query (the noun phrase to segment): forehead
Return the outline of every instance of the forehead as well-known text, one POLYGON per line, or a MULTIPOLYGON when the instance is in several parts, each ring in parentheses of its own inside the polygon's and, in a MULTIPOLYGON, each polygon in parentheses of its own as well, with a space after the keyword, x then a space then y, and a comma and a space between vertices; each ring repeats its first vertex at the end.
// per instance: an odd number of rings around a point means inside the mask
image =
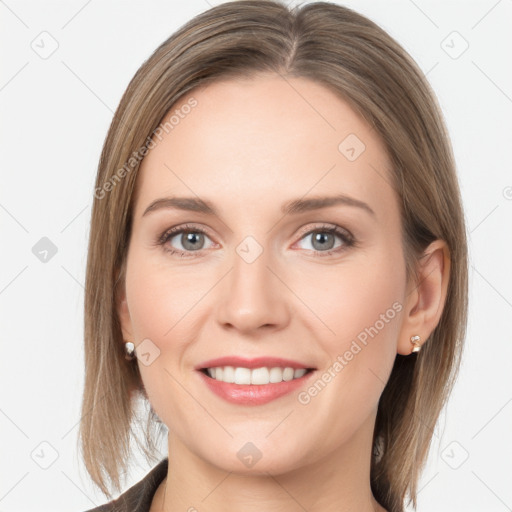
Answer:
POLYGON ((162 124, 172 118, 171 129, 154 140, 156 144, 148 153, 141 164, 137 184, 136 217, 153 199, 167 195, 194 195, 239 209, 257 208, 273 203, 280 197, 279 205, 288 197, 301 197, 310 193, 315 195, 338 191, 368 200, 379 198, 394 200, 390 184, 388 156, 377 133, 340 97, 322 85, 309 79, 268 75, 220 81, 192 91, 169 111, 162 124), (181 108, 192 100, 196 103, 193 108, 181 108))

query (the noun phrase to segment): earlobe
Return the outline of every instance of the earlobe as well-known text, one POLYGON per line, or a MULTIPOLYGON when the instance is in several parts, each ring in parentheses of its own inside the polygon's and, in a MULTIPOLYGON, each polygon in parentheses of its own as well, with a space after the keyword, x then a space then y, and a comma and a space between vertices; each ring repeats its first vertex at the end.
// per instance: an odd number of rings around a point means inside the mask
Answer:
POLYGON ((429 337, 439 322, 444 308, 448 286, 450 267, 450 259, 448 247, 443 240, 435 240, 427 248, 417 264, 417 272, 418 278, 416 283, 412 283, 407 295, 403 321, 397 348, 397 352, 402 355, 408 355, 415 351, 428 341, 429 337), (419 335, 419 339, 414 338, 419 335))

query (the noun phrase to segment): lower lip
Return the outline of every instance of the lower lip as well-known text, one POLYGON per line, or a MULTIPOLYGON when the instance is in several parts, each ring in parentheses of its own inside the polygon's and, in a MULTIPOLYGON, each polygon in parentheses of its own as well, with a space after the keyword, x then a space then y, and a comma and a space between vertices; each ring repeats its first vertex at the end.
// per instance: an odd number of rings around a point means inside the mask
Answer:
POLYGON ((198 372, 205 383, 215 394, 229 402, 240 405, 262 405, 288 394, 294 391, 303 385, 308 378, 315 372, 311 371, 307 373, 302 377, 278 383, 271 383, 264 385, 243 385, 219 381, 208 376, 201 371, 198 372))

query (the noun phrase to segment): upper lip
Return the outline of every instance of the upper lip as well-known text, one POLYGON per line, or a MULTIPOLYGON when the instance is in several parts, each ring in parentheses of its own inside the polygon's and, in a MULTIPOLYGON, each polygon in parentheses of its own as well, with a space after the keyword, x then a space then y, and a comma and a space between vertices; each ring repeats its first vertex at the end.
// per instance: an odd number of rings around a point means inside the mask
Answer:
POLYGON ((209 360, 202 363, 195 367, 196 370, 202 370, 208 368, 221 367, 228 366, 250 368, 255 368, 266 367, 270 368, 275 367, 290 367, 294 369, 315 369, 307 364, 288 359, 273 357, 268 357, 246 358, 234 356, 227 356, 209 360))

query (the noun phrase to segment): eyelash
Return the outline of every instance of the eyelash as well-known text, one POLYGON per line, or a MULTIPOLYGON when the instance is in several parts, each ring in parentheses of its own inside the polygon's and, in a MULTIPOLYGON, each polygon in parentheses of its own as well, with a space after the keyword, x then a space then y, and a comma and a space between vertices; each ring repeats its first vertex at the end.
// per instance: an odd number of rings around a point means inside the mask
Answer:
MULTIPOLYGON (((339 236, 344 244, 340 247, 326 251, 319 251, 313 250, 315 253, 315 257, 324 257, 339 253, 349 248, 357 245, 356 241, 352 234, 346 230, 334 225, 321 225, 302 234, 300 240, 314 233, 329 233, 339 236)), ((190 251, 186 252, 166 247, 165 244, 171 239, 178 234, 187 233, 200 233, 208 237, 207 231, 199 227, 188 225, 182 225, 167 230, 158 237, 156 244, 162 246, 165 251, 172 255, 178 255, 184 258, 197 257, 194 252, 200 253, 202 251, 190 251)))

